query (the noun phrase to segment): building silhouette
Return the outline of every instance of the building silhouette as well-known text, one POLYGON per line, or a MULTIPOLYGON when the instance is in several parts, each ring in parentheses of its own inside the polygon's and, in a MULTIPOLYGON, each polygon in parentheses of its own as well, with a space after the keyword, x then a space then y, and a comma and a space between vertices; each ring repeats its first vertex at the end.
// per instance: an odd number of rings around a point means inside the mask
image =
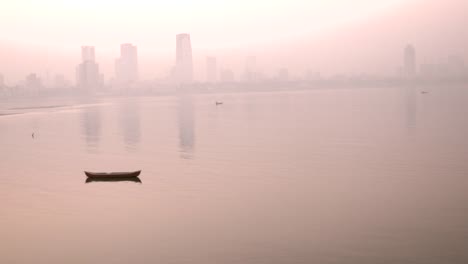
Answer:
POLYGON ((447 59, 447 72, 450 78, 458 78, 462 77, 467 74, 466 73, 466 69, 464 60, 462 56, 456 55, 449 55, 447 59))
POLYGON ((217 81, 217 61, 215 57, 207 57, 206 60, 206 81, 212 83, 217 81))
POLYGON ((69 84, 64 75, 62 74, 56 74, 53 81, 53 87, 56 88, 65 88, 69 86, 69 84))
POLYGON ((116 81, 120 84, 126 85, 134 83, 138 81, 138 62, 137 47, 129 43, 124 43, 126 44, 121 44, 120 49, 120 57, 116 59, 115 64, 116 81))
POLYGON ((414 46, 410 44, 409 44, 405 47, 404 52, 404 56, 403 61, 404 59, 403 72, 404 76, 408 78, 410 77, 414 77, 416 74, 416 54, 414 46))
POLYGON ((82 62, 89 61, 95 61, 95 48, 92 46, 82 46, 81 48, 81 52, 82 62))
POLYGON ((33 73, 30 74, 25 77, 25 86, 28 91, 31 92, 35 93, 39 91, 39 89, 41 89, 43 85, 42 86, 42 81, 37 74, 33 73))
POLYGON ((420 74, 422 78, 429 80, 460 80, 467 76, 467 73, 463 57, 456 55, 451 55, 444 59, 440 60, 435 63, 425 63, 420 65, 420 74))
POLYGON ((280 81, 284 82, 289 81, 289 70, 286 68, 282 68, 278 70, 277 77, 276 79, 279 81, 280 81))
POLYGON ((0 87, 4 87, 5 86, 4 77, 1 73, 0 75, 0 87))
POLYGON ((178 83, 191 83, 193 80, 193 70, 192 51, 190 38, 190 34, 180 34, 176 35, 176 60, 175 73, 175 78, 178 83))
POLYGON ((250 56, 246 57, 245 65, 244 80, 244 81, 249 82, 251 82, 257 80, 257 61, 255 56, 250 56))
POLYGON ((99 73, 99 65, 95 61, 95 48, 92 46, 82 46, 81 49, 82 61, 77 67, 76 71, 77 87, 83 90, 90 91, 97 89, 101 85, 102 81, 102 77, 99 73))
POLYGON ((234 82, 234 74, 232 70, 228 69, 225 69, 221 71, 220 76, 221 82, 234 82))

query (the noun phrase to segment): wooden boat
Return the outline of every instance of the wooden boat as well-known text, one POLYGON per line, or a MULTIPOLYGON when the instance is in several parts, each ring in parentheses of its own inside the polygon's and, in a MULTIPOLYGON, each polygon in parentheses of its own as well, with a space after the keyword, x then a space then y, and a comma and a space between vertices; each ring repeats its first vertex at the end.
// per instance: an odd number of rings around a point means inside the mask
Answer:
POLYGON ((140 176, 141 170, 138 171, 128 172, 112 172, 108 173, 104 172, 91 172, 85 171, 85 173, 88 178, 97 179, 113 179, 128 178, 132 178, 140 176))
POLYGON ((107 178, 109 177, 93 178, 87 177, 85 182, 87 183, 98 182, 129 182, 142 183, 142 181, 138 178, 140 177, 128 177, 122 178, 124 177, 118 178, 107 178))

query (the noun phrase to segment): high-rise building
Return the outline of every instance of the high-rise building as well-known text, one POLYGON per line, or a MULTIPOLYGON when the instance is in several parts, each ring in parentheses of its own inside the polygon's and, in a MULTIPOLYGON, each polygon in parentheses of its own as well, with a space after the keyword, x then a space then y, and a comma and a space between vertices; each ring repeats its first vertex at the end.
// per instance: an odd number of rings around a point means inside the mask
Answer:
POLYGON ((95 48, 92 46, 82 46, 81 48, 82 62, 91 61, 95 62, 95 48))
POLYGON ((217 61, 215 57, 207 57, 206 60, 206 81, 209 82, 216 82, 217 80, 217 61))
POLYGON ((287 68, 282 68, 278 70, 277 79, 279 81, 285 82, 289 80, 289 72, 287 68))
POLYGON ((5 85, 4 81, 4 77, 1 73, 0 76, 0 87, 4 87, 5 85))
POLYGON ((131 44, 127 43, 125 44, 121 44, 120 51, 121 52, 120 57, 116 60, 115 65, 116 77, 117 81, 121 84, 129 84, 134 83, 138 81, 138 62, 137 47, 131 44))
POLYGON ((54 76, 53 87, 56 88, 60 88, 58 89, 65 88, 68 86, 67 80, 66 80, 64 75, 62 74, 58 74, 54 76))
POLYGON ((248 82, 253 81, 255 81, 257 78, 257 74, 256 57, 254 56, 249 56, 246 58, 245 67, 244 80, 248 82))
POLYGON ((37 92, 42 86, 42 82, 40 78, 34 73, 30 73, 32 74, 27 75, 25 81, 25 88, 31 92, 37 92))
POLYGON ((404 62, 403 71, 405 76, 407 77, 411 77, 416 75, 416 54, 414 46, 409 44, 405 47, 404 52, 404 62))
POLYGON ((222 69, 220 76, 221 82, 233 82, 234 80, 234 74, 232 70, 228 69, 224 69, 223 71, 222 69))
POLYGON ((465 62, 464 61, 463 57, 462 57, 458 55, 450 55, 447 59, 447 72, 449 76, 453 78, 460 77, 464 76, 466 72, 465 62))
POLYGON ((176 37, 176 56, 175 77, 177 82, 182 83, 191 83, 193 80, 193 71, 192 52, 191 43, 189 34, 177 34, 176 37))
POLYGON ((95 48, 92 46, 82 46, 81 49, 82 55, 82 62, 78 65, 76 70, 77 86, 81 89, 90 91, 98 88, 101 84, 101 80, 99 72, 99 65, 95 61, 95 48))

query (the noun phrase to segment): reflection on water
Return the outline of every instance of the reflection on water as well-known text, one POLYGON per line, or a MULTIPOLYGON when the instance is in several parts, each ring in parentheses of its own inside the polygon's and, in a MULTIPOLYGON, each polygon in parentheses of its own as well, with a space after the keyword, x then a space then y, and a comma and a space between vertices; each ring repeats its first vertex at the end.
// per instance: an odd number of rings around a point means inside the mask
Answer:
POLYGON ((81 119, 81 125, 87 146, 88 152, 97 152, 101 134, 101 115, 99 107, 88 107, 83 109, 81 119))
POLYGON ((183 95, 178 98, 178 117, 179 139, 179 145, 181 157, 185 159, 191 159, 193 158, 195 138, 195 131, 194 111, 193 100, 192 96, 188 95, 183 95))
POLYGON ((415 87, 411 86, 410 87, 406 87, 405 92, 406 112, 406 126, 408 130, 410 130, 416 127, 417 117, 417 90, 415 87))
POLYGON ((94 178, 87 178, 85 182, 85 183, 98 182, 131 182, 142 183, 142 182, 139 177, 130 177, 126 178, 98 178, 100 179, 94 178))
POLYGON ((121 104, 119 108, 119 114, 120 126, 123 132, 123 136, 125 145, 127 150, 135 150, 136 147, 140 140, 140 123, 139 106, 137 101, 131 100, 132 101, 127 101, 121 104))
POLYGON ((44 114, 0 117, 0 162, 0 227, 0 263, 28 264, 33 263, 61 264, 102 263, 118 264, 137 263, 200 264, 218 262, 223 264, 304 263, 337 264, 411 263, 416 264, 467 263, 468 197, 468 118, 468 92, 467 88, 433 87, 427 96, 409 87, 390 88, 334 89, 299 92, 233 94, 223 95, 224 105, 216 107, 214 103, 222 95, 195 95, 191 97, 129 98, 102 98, 99 106, 77 107, 77 111, 67 111, 44 114), (82 170, 99 171, 145 171, 144 186, 139 179, 86 180, 82 170), (37 138, 32 141, 30 131, 36 125, 37 138), (129 154, 125 144, 139 146, 129 154), (100 152, 89 154, 98 147, 100 152))

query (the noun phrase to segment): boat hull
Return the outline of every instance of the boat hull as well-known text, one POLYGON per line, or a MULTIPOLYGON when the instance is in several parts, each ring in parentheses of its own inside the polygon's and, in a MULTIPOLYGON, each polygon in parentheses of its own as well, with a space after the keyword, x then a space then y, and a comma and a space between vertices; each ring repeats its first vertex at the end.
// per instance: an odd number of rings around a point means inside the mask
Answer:
POLYGON ((131 177, 121 178, 123 177, 117 178, 93 178, 87 177, 85 182, 87 183, 100 182, 129 182, 142 183, 142 181, 138 178, 140 177, 131 177))
POLYGON ((129 172, 115 172, 107 173, 95 172, 91 172, 85 171, 85 173, 88 178, 95 179, 111 179, 130 178, 134 178, 139 176, 141 172, 141 170, 137 171, 129 172))

